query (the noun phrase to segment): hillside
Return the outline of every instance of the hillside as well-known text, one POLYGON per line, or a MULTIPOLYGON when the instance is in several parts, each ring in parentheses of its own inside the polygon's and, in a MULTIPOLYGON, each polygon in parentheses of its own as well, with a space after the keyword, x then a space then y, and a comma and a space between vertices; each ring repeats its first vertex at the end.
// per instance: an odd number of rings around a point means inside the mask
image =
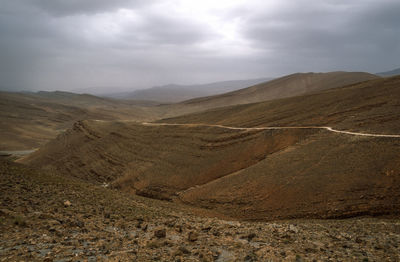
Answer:
POLYGON ((123 98, 127 98, 137 100, 158 101, 164 103, 175 103, 199 97, 210 96, 248 87, 271 80, 271 78, 258 78, 260 79, 236 80, 224 81, 204 84, 190 85, 181 85, 173 84, 154 87, 146 89, 135 90, 135 91, 118 94, 109 95, 110 97, 123 98))
POLYGON ((311 92, 319 91, 338 87, 378 78, 377 76, 368 73, 358 72, 331 72, 327 73, 300 73, 289 75, 243 89, 214 96, 198 98, 179 103, 171 107, 170 110, 183 110, 187 113, 208 109, 232 105, 245 104, 301 95, 311 92))
POLYGON ((0 150, 24 150, 39 147, 67 128, 71 127, 74 122, 84 119, 136 119, 140 121, 146 119, 154 119, 153 115, 146 107, 136 106, 132 101, 123 101, 101 98, 89 95, 82 95, 57 91, 55 92, 21 93, 0 92, 0 120, 2 124, 0 128, 0 150))
MULTIPOLYGON (((359 215, 398 215, 400 185, 399 138, 364 136, 336 133, 325 129, 295 128, 271 130, 233 129, 200 125, 143 125, 131 122, 85 121, 75 124, 74 128, 21 161, 31 165, 95 183, 110 183, 114 188, 148 197, 174 201, 215 210, 225 215, 248 220, 261 220, 303 217, 321 218, 348 217, 359 215)), ((397 116, 400 103, 399 77, 380 79, 302 96, 254 104, 234 106, 181 117, 163 121, 171 123, 190 123, 221 124, 234 126, 330 126, 339 130, 343 130, 385 134, 398 133, 400 121, 397 116)))
POLYGON ((47 173, 0 159, 0 200, 2 204, 0 211, 0 229, 1 247, 0 258, 5 261, 34 261, 69 260, 92 261, 96 260, 119 261, 229 261, 301 260, 328 259, 333 257, 338 260, 364 260, 368 259, 376 261, 387 259, 394 261, 398 259, 400 235, 398 231, 398 219, 389 219, 317 220, 276 221, 272 223, 256 223, 229 221, 206 217, 211 215, 209 211, 191 208, 163 201, 157 201, 123 193, 53 173, 47 173))
MULTIPOLYGON (((0 92, 0 120, 4 123, 0 128, 0 147, 0 151, 21 150, 30 150, 41 146, 77 121, 88 119, 144 121, 149 121, 169 117, 173 117, 217 107, 260 101, 269 100, 281 97, 293 96, 317 90, 333 88, 339 85, 362 81, 377 77, 366 73, 332 72, 334 73, 313 73, 292 75, 233 92, 215 96, 205 97, 169 105, 160 105, 156 103, 142 100, 122 100, 98 97, 86 94, 77 94, 58 91, 52 92, 20 93, 0 92)), ((235 89, 264 79, 256 79, 254 80, 230 81, 187 87, 179 87, 178 90, 198 90, 198 92, 220 92, 224 90, 235 89)), ((175 92, 167 92, 169 96, 175 92)))
POLYGON ((196 123, 219 124, 231 126, 243 126, 247 127, 266 126, 332 126, 338 129, 369 132, 386 133, 398 133, 400 129, 400 121, 398 117, 398 110, 400 103, 400 76, 373 80, 361 83, 323 91, 307 95, 257 103, 214 109, 202 112, 164 120, 161 122, 180 123, 196 123))

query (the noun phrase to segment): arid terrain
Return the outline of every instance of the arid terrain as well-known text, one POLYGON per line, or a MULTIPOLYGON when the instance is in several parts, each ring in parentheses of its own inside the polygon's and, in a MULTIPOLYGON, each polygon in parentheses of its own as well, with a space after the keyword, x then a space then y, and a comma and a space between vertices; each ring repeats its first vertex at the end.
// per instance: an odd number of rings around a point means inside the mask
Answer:
POLYGON ((0 199, 1 203, 0 216, 0 257, 2 261, 247 261, 390 261, 399 261, 400 223, 398 219, 378 218, 355 218, 343 220, 283 220, 267 222, 246 222, 215 218, 213 214, 179 205, 126 194, 117 191, 53 173, 46 174, 24 166, 0 160, 0 199))
POLYGON ((64 133, 36 152, 19 161, 23 163, 82 179, 97 184, 107 183, 116 188, 143 196, 185 203, 213 210, 237 218, 251 220, 265 220, 279 218, 296 218, 300 217, 321 218, 349 217, 359 215, 398 214, 399 207, 400 177, 399 169, 400 137, 376 137, 372 134, 392 134, 399 130, 398 109, 400 104, 399 77, 380 79, 302 96, 253 104, 234 106, 165 120, 158 124, 146 124, 133 122, 93 120, 77 122, 72 129, 64 133), (239 129, 195 124, 221 124, 233 127, 288 127, 279 129, 239 129), (343 131, 356 131, 361 134, 338 133, 328 129, 313 128, 326 126, 343 131), (186 123, 182 125, 165 125, 164 123, 186 123))
POLYGON ((1 123, 0 132, 0 150, 26 150, 40 147, 50 140, 54 138, 61 132, 71 127, 74 122, 85 119, 104 119, 108 120, 123 119, 128 119, 147 120, 156 119, 154 115, 148 111, 146 106, 143 106, 144 102, 137 102, 107 99, 85 94, 81 95, 65 92, 54 92, 22 93, 0 92, 0 119, 1 123))
MULTIPOLYGON (((335 87, 376 78, 378 77, 367 73, 332 72, 334 73, 306 74, 297 74, 222 95, 212 96, 205 99, 196 99, 168 105, 161 105, 157 102, 128 100, 120 100, 97 97, 92 95, 63 92, 58 91, 52 92, 24 93, 0 92, 0 119, 2 124, 0 128, 0 150, 25 150, 38 148, 54 138, 63 131, 71 127, 74 122, 81 120, 95 119, 114 120, 151 121, 164 118, 177 116, 222 106, 261 101, 293 96, 317 90, 335 87)), ((155 92, 154 97, 163 96, 155 92)), ((187 89, 183 89, 183 96, 187 89)))
POLYGON ((374 79, 378 79, 376 75, 360 72, 330 72, 328 73, 299 73, 281 77, 270 81, 235 91, 213 96, 197 98, 181 102, 170 106, 169 111, 182 110, 186 113, 190 113, 203 110, 208 109, 233 105, 246 104, 283 98, 297 96, 309 93, 348 85, 374 79))
POLYGON ((171 84, 162 86, 158 86, 146 89, 142 89, 120 94, 113 95, 113 97, 120 98, 149 101, 156 101, 163 104, 168 103, 176 103, 195 98, 207 96, 212 96, 217 94, 221 94, 233 91, 269 81, 273 78, 259 78, 257 79, 239 80, 235 80, 193 85, 181 85, 171 84))
POLYGON ((47 93, 28 95, 5 93, 2 99, 4 105, 14 105, 16 115, 3 111, 2 119, 8 120, 1 150, 40 148, 27 156, 1 156, 0 257, 5 260, 90 261, 103 260, 142 261, 319 261, 398 261, 400 233, 400 121, 398 117, 400 106, 400 76, 382 78, 366 73, 333 72, 321 74, 296 74, 226 94, 196 99, 169 105, 158 105, 145 102, 124 101, 61 93, 47 93), (41 137, 24 132, 16 133, 24 124, 34 134, 45 134, 41 137), (29 128, 44 128, 48 133, 29 128), (28 116, 25 112, 38 112, 28 116))

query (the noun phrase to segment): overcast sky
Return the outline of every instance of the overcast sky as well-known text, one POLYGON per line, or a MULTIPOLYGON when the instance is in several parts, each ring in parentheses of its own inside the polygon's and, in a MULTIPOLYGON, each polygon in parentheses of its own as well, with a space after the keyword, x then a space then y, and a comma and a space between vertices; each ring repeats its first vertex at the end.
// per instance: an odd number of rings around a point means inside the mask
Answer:
POLYGON ((87 90, 94 87, 99 92, 117 92, 171 83, 186 84, 204 83, 223 80, 278 76, 296 72, 314 71, 318 72, 339 70, 376 72, 389 70, 400 66, 400 0, 170 0, 0 0, 0 88, 11 90, 87 90))

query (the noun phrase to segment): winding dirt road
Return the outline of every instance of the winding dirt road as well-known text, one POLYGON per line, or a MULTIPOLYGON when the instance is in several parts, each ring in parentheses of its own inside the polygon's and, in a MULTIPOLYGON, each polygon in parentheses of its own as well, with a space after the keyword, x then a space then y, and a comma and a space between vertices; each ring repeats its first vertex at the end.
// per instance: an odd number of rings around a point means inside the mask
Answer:
POLYGON ((142 125, 153 126, 181 126, 194 127, 198 126, 207 127, 214 127, 235 130, 267 130, 290 129, 323 129, 332 132, 344 134, 357 136, 376 137, 400 138, 400 135, 392 134, 377 134, 365 133, 345 131, 337 130, 327 126, 321 126, 323 127, 315 126, 311 126, 289 127, 249 127, 251 128, 243 127, 234 127, 221 125, 203 124, 185 124, 163 123, 153 123, 143 122, 142 125))

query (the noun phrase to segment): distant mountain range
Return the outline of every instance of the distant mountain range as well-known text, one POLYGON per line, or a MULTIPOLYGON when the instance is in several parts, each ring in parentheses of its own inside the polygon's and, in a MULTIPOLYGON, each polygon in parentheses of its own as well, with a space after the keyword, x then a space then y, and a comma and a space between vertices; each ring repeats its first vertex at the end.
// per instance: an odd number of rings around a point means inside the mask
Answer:
POLYGON ((185 85, 172 84, 137 90, 129 92, 105 95, 109 97, 150 101, 156 101, 164 103, 174 103, 199 97, 210 96, 233 91, 251 86, 272 80, 274 78, 257 78, 259 79, 236 80, 209 83, 205 84, 185 85))
POLYGON ((377 75, 385 77, 395 76, 396 75, 400 75, 400 68, 399 68, 389 71, 377 73, 375 74, 377 75))

